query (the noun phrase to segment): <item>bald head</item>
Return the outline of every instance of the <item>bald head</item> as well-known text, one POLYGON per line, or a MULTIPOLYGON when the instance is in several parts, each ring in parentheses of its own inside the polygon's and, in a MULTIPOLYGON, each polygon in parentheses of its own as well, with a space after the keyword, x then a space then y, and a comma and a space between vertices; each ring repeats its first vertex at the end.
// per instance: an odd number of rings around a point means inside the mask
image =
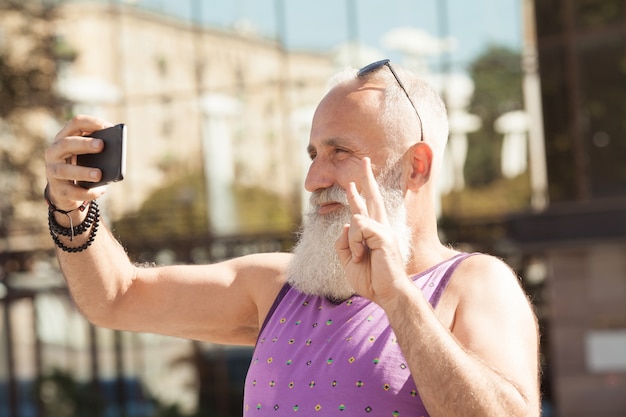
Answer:
POLYGON ((422 128, 424 140, 432 148, 435 161, 441 161, 447 140, 448 134, 448 124, 445 106, 439 94, 419 76, 394 64, 393 67, 411 99, 409 100, 395 78, 390 69, 384 66, 358 77, 356 69, 347 69, 335 75, 331 80, 331 92, 337 88, 360 89, 367 88, 379 90, 380 94, 370 98, 378 100, 376 116, 378 122, 384 130, 387 141, 399 146, 398 151, 405 150, 413 144, 419 141, 422 136, 422 128), (419 114, 419 118, 415 113, 416 109, 419 114))

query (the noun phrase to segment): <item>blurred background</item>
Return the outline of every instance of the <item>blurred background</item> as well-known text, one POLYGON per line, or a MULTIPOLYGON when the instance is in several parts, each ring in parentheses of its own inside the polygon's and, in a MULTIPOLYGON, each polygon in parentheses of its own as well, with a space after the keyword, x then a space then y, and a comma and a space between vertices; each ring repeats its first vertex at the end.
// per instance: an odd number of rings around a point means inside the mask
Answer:
POLYGON ((134 260, 141 263, 207 263, 253 252, 290 250, 307 199, 302 186, 309 160, 305 150, 313 111, 333 73, 347 66, 358 67, 384 57, 422 74, 442 93, 449 110, 451 131, 440 198, 440 230, 443 241, 461 249, 484 251, 505 259, 517 272, 539 318, 542 335, 542 383, 544 417, 623 417, 626 413, 626 67, 626 2, 620 0, 320 0, 313 2, 274 0, 118 0, 100 1, 0 0, 0 417, 61 416, 241 416, 242 384, 252 351, 245 347, 227 347, 153 335, 111 331, 89 325, 75 309, 59 270, 46 223, 43 151, 70 116, 86 112, 129 127, 126 180, 109 186, 101 211, 134 260))

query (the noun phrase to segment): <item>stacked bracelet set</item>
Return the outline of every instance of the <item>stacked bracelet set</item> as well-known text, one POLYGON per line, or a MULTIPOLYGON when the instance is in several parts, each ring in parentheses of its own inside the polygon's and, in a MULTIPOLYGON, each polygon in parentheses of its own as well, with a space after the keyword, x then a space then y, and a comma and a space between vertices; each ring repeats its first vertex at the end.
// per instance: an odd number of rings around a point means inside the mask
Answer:
POLYGON ((63 251, 73 253, 82 251, 88 248, 94 241, 99 224, 100 215, 98 205, 95 200, 88 202, 83 202, 80 207, 69 211, 58 209, 50 200, 48 196, 48 186, 44 192, 44 197, 48 204, 48 223, 51 237, 56 245, 63 251), (69 237, 72 242, 75 236, 81 235, 90 230, 87 241, 79 247, 71 247, 66 245, 60 240, 59 235, 69 237), (88 209, 85 219, 78 225, 74 226, 70 214, 75 211, 84 211, 88 209), (70 225, 69 229, 60 225, 55 218, 55 213, 60 213, 68 217, 70 225))

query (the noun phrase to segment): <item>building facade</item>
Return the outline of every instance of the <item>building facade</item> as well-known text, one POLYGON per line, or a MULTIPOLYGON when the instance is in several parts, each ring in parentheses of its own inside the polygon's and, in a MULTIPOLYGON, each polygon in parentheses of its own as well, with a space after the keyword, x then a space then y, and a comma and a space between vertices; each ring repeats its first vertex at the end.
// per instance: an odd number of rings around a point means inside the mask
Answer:
MULTIPOLYGON (((232 188, 256 189, 294 204, 288 209, 299 215, 306 161, 306 146, 313 109, 325 91, 327 79, 335 71, 330 55, 304 52, 287 52, 278 40, 265 39, 250 31, 212 29, 119 2, 59 2, 54 18, 51 22, 62 57, 57 92, 71 104, 66 115, 89 114, 128 126, 126 179, 110 186, 102 208, 109 223, 139 210, 157 190, 195 178, 202 184, 203 192, 175 194, 173 206, 183 207, 193 199, 205 200, 205 211, 213 212, 200 236, 218 249, 207 255, 212 262, 253 250, 287 250, 291 243, 272 236, 267 224, 259 224, 257 229, 270 232, 260 236, 237 236, 240 226, 233 213, 241 202, 232 199, 232 188)), ((108 404, 103 414, 146 415, 152 395, 165 404, 177 404, 182 412, 192 413, 200 404, 198 385, 202 385, 197 361, 225 357, 219 347, 159 336, 117 332, 90 326, 74 307, 58 270, 48 267, 54 264, 52 244, 44 228, 42 233, 21 246, 15 236, 2 236, 2 268, 13 265, 15 270, 3 269, 0 285, 0 416, 35 415, 37 407, 53 406, 60 393, 38 400, 31 396, 44 375, 58 390, 64 380, 55 373, 58 369, 72 376, 80 385, 101 392, 108 404)), ((217 389, 206 398, 210 406, 225 409, 217 398, 224 393, 229 370, 215 376, 217 389)), ((6 28, 20 15, 7 13, 0 16, 6 28)), ((61 127, 57 124, 47 129, 50 137, 61 127)), ((160 260, 174 262, 181 260, 164 256, 160 260)), ((45 203, 41 201, 41 213, 45 213, 45 203)), ((294 226, 286 221, 283 230, 294 226)))
POLYGON ((220 196, 220 189, 236 184, 266 188, 282 196, 289 196, 301 189, 303 181, 303 158, 312 110, 324 93, 326 82, 334 70, 330 56, 321 54, 286 52, 278 40, 268 40, 242 30, 215 30, 138 8, 106 2, 73 2, 62 4, 56 25, 59 39, 76 53, 76 58, 65 66, 60 75, 59 90, 75 103, 74 112, 93 114, 114 122, 127 124, 129 134, 126 180, 110 188, 110 215, 117 218, 126 211, 138 209, 149 193, 175 176, 204 171, 210 190, 220 196))
POLYGON ((513 217, 508 234, 523 251, 543 259, 547 270, 545 298, 547 387, 557 417, 618 417, 626 414, 626 238, 626 126, 626 5, 623 0, 535 0, 537 38, 549 188, 550 206, 542 213, 513 217))

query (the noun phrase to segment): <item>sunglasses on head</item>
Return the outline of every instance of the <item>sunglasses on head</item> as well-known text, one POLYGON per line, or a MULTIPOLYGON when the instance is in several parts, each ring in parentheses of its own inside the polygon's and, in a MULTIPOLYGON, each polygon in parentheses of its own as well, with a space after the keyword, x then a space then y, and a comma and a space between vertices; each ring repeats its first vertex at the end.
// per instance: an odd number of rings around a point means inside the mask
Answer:
POLYGON ((384 66, 387 66, 391 72, 400 87, 405 94, 416 114, 419 122, 421 135, 420 141, 424 141, 423 126, 422 121, 418 111, 410 97, 407 91, 396 72, 390 63, 390 59, 382 59, 384 60, 377 61, 365 66, 358 71, 357 75, 360 77, 375 71, 384 66))

